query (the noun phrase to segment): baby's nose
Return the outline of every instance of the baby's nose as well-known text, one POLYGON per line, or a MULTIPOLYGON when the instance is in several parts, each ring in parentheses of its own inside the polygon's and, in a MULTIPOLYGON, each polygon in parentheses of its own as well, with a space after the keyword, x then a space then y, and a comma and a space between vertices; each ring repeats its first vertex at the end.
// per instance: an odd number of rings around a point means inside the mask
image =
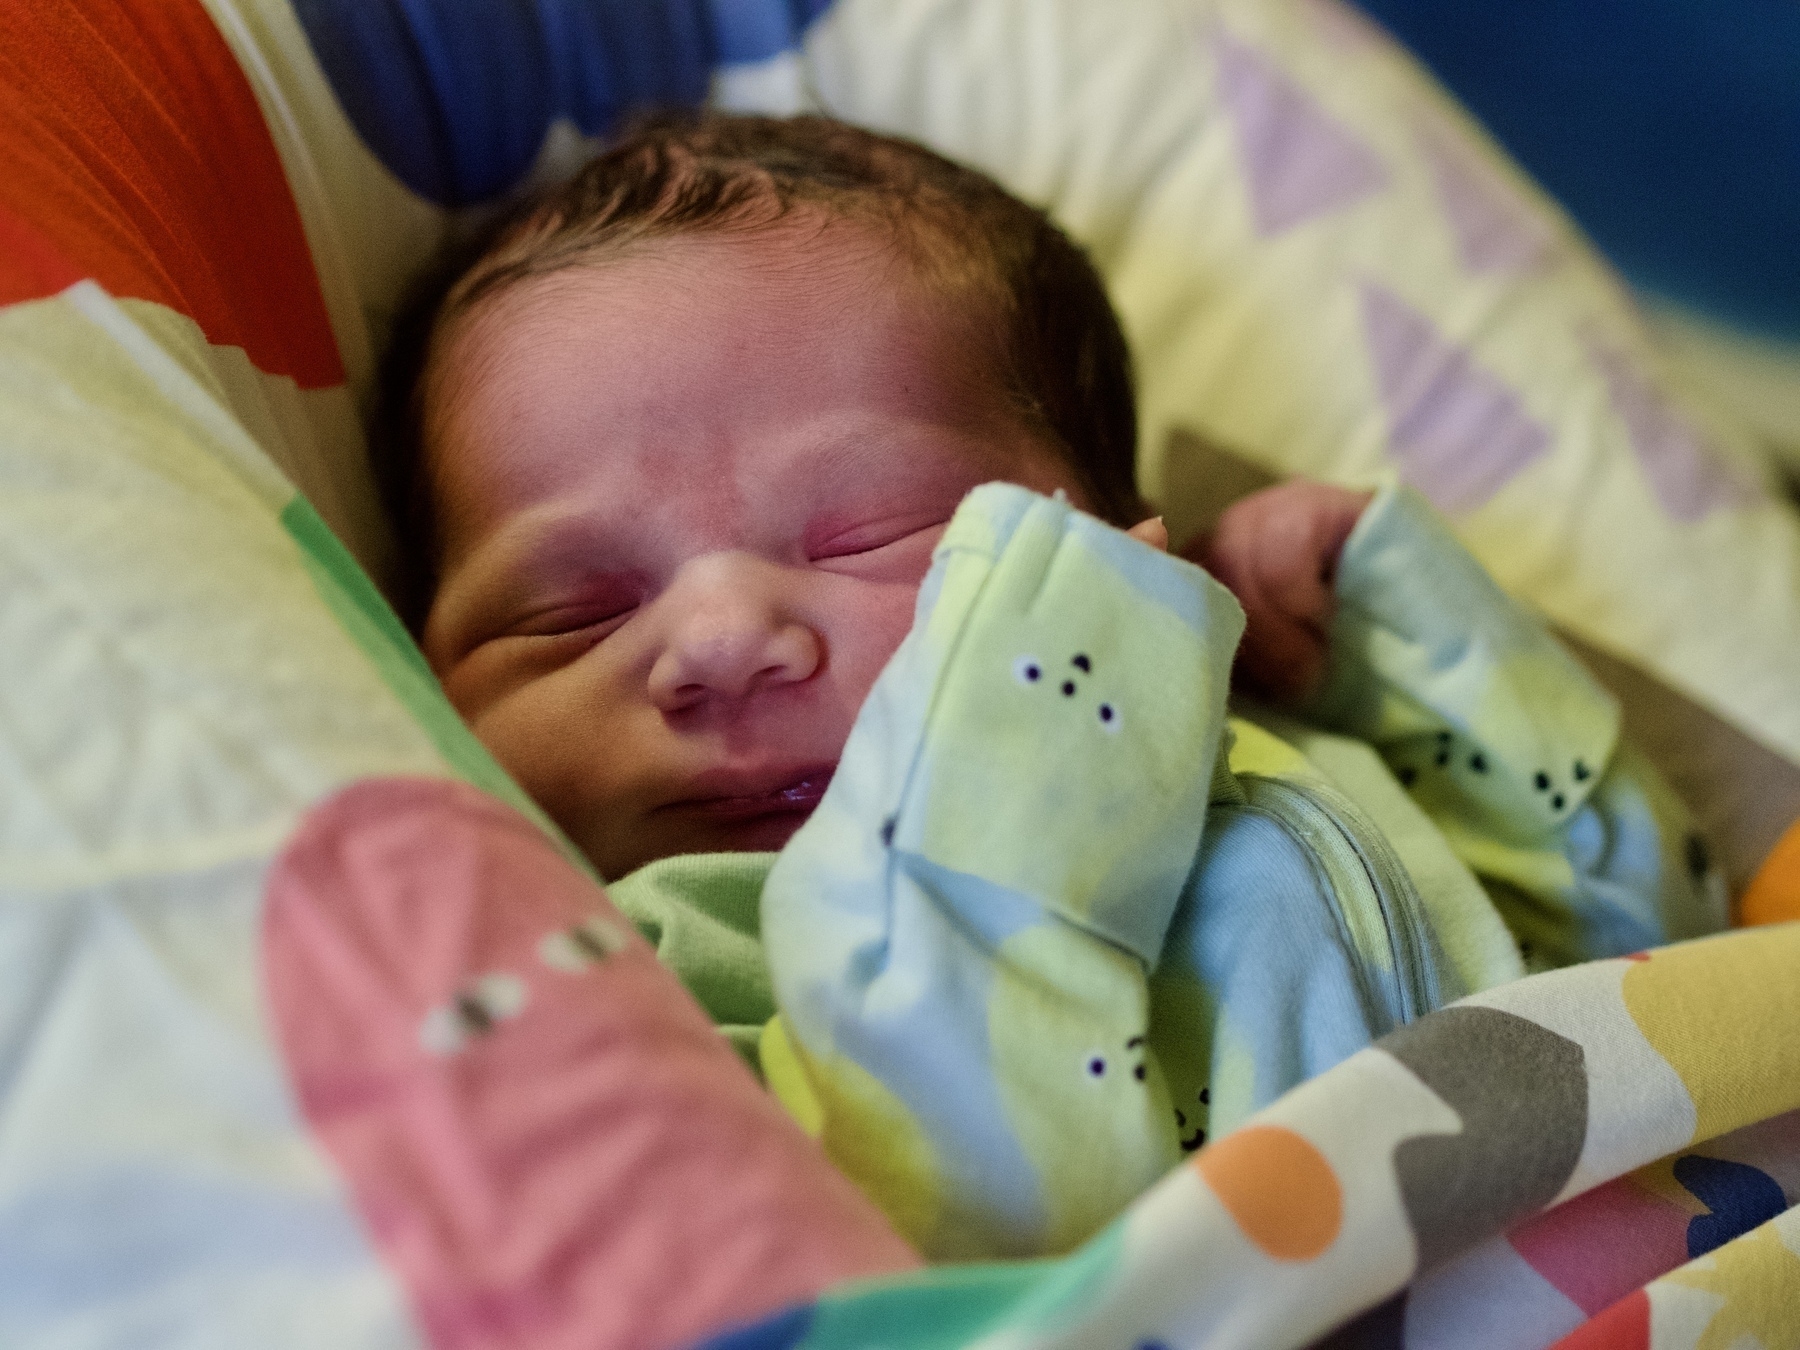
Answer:
POLYGON ((763 689, 805 681, 820 668, 824 646, 816 630, 796 613, 785 583, 788 569, 746 553, 722 553, 691 560, 657 602, 669 612, 667 639, 652 666, 648 682, 652 703, 668 713, 710 702, 741 700, 763 689))

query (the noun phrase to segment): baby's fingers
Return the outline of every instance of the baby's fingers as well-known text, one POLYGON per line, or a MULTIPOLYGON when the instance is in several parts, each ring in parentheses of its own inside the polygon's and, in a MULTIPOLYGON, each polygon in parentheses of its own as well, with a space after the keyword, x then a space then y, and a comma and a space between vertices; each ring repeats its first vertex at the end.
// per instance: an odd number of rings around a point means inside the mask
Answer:
POLYGON ((1162 516, 1155 516, 1140 522, 1127 531, 1132 537, 1160 551, 1167 551, 1169 546, 1169 535, 1162 516))
POLYGON ((1235 681, 1249 691, 1277 703, 1297 703, 1313 691, 1324 676, 1328 644, 1319 631, 1276 610, 1264 607, 1252 615, 1247 611, 1247 626, 1234 669, 1235 681))
POLYGON ((1330 630, 1336 607, 1334 583, 1337 558, 1369 495, 1302 480, 1294 480, 1237 502, 1223 514, 1212 537, 1190 546, 1189 553, 1238 596, 1246 611, 1247 627, 1236 670, 1239 682, 1268 697, 1291 702, 1307 696, 1323 678, 1330 630))

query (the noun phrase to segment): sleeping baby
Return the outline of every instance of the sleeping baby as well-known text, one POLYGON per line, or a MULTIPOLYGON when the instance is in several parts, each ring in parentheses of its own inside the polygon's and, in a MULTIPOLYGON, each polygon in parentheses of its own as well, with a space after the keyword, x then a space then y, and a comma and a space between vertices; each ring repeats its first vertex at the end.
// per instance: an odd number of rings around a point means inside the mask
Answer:
POLYGON ((1292 482, 1239 502, 1189 562, 1173 555, 1134 487, 1135 415, 1126 345, 1093 267, 1048 219, 982 176, 910 144, 824 121, 714 118, 646 125, 499 229, 402 342, 391 495, 413 563, 412 615, 428 659, 474 732, 613 883, 610 890, 789 1109, 924 1252, 946 1258, 1061 1252, 1088 1236, 1204 1140, 1413 1016, 1530 970, 1626 952, 1722 926, 1723 892, 1677 800, 1619 738, 1618 707, 1530 616, 1499 591, 1416 495, 1292 482))

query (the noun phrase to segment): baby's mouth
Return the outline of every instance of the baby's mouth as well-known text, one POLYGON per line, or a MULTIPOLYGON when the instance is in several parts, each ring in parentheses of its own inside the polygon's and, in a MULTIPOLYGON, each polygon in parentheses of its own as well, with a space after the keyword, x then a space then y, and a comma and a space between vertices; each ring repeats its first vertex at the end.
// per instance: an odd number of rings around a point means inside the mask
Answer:
POLYGON ((799 779, 773 794, 776 799, 785 804, 803 805, 809 808, 817 805, 833 775, 831 769, 820 773, 816 773, 799 779))
POLYGON ((825 765, 812 767, 778 778, 771 786, 763 787, 756 780, 721 777, 701 780, 699 793, 675 805, 680 809, 718 820, 741 820, 774 815, 808 814, 817 806, 832 778, 835 766, 825 765))

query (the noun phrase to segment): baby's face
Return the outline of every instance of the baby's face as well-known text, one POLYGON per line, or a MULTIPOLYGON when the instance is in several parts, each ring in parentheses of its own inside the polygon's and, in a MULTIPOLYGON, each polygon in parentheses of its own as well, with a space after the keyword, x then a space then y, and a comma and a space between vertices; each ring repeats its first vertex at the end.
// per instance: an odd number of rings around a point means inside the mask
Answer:
POLYGON ((422 643, 450 698, 488 748, 610 878, 673 853, 779 848, 817 804, 871 683, 906 633, 932 549, 959 500, 974 485, 999 478, 1081 499, 1073 474, 1011 407, 956 319, 895 265, 880 239, 859 225, 806 217, 757 235, 680 237, 593 267, 570 269, 511 288, 462 327, 434 373, 424 435, 442 546, 440 577, 422 643))

